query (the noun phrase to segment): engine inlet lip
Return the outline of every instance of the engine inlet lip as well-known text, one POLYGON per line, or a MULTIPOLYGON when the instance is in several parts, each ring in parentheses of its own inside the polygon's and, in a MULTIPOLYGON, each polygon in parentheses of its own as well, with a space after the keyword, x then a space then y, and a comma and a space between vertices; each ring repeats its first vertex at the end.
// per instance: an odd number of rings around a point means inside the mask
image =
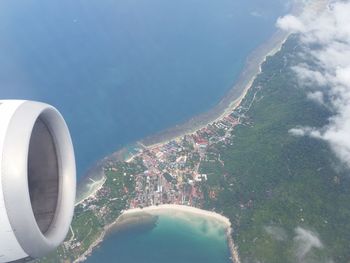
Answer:
POLYGON ((46 104, 37 102, 27 101, 20 105, 12 117, 7 129, 6 135, 3 146, 3 155, 1 169, 3 189, 5 205, 10 223, 18 242, 23 249, 30 257, 35 258, 41 257, 47 254, 56 248, 64 239, 69 229, 74 209, 76 181, 76 173, 74 152, 69 132, 64 119, 56 109, 46 104), (58 198, 55 213, 52 221, 47 231, 42 233, 34 216, 28 186, 28 158, 30 141, 33 129, 36 122, 39 118, 45 123, 49 130, 55 146, 58 166, 58 198))

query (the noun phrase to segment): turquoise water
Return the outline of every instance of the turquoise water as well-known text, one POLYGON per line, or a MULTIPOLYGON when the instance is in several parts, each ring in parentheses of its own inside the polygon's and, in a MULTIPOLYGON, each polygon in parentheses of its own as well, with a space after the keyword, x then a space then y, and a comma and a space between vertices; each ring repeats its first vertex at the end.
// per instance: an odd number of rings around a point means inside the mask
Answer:
POLYGON ((125 145, 186 120, 192 116, 207 110, 214 106, 233 85, 249 53, 272 35, 276 18, 288 10, 284 0, 153 0, 17 0, 0 0, 0 97, 41 100, 55 105, 64 115, 71 130, 77 157, 78 172, 80 177, 95 161, 125 145))
POLYGON ((116 263, 189 263, 232 263, 229 259, 229 253, 226 242, 225 227, 220 223, 193 215, 187 215, 187 219, 177 218, 173 218, 163 215, 159 217, 156 228, 140 227, 136 227, 123 233, 119 233, 111 236, 104 241, 102 247, 98 248, 86 262, 89 263, 101 263, 105 262, 116 263))

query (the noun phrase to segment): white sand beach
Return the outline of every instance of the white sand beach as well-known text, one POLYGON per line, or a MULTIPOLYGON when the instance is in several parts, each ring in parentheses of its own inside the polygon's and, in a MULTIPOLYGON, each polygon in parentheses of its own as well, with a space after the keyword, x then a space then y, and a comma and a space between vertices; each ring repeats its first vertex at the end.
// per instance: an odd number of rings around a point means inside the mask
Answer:
MULTIPOLYGON (((239 257, 238 250, 234 243, 232 236, 232 227, 229 218, 215 212, 201 209, 193 207, 183 205, 167 204, 162 205, 153 206, 142 208, 137 208, 131 209, 124 211, 120 217, 123 217, 122 223, 125 224, 128 216, 132 217, 144 214, 148 214, 156 216, 166 215, 175 218, 188 219, 188 214, 196 215, 202 217, 206 218, 210 220, 214 220, 224 225, 226 229, 227 242, 231 255, 231 259, 233 263, 239 263, 241 262, 239 257)), ((116 224, 118 224, 118 220, 117 218, 116 224)))
POLYGON ((155 206, 151 206, 144 208, 136 208, 127 210, 122 213, 122 215, 131 215, 141 213, 147 213, 153 215, 169 215, 177 217, 182 217, 180 216, 184 213, 189 213, 194 214, 212 219, 219 221, 223 223, 228 227, 232 227, 231 226, 230 220, 226 217, 220 214, 211 211, 203 210, 198 208, 182 205, 169 204, 165 204, 163 205, 155 206))

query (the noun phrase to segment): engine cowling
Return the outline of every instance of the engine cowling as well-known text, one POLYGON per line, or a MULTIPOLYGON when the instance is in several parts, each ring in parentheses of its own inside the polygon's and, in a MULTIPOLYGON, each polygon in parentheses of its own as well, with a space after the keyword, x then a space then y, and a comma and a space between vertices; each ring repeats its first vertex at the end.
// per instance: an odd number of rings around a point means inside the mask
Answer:
POLYGON ((0 100, 0 263, 37 258, 44 256, 59 246, 66 236, 72 219, 74 208, 76 185, 76 173, 74 151, 68 128, 61 114, 52 106, 39 102, 11 100, 0 100))

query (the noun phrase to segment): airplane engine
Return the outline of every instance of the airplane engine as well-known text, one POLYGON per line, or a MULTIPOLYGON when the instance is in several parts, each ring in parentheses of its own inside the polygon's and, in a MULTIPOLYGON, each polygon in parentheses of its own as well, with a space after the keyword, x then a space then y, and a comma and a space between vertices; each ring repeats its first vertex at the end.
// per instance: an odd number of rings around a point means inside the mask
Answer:
POLYGON ((54 107, 40 102, 12 100, 0 100, 0 263, 7 262, 23 262, 44 256, 60 245, 68 233, 73 214, 74 208, 76 185, 76 173, 74 152, 68 128, 62 116, 54 107))

